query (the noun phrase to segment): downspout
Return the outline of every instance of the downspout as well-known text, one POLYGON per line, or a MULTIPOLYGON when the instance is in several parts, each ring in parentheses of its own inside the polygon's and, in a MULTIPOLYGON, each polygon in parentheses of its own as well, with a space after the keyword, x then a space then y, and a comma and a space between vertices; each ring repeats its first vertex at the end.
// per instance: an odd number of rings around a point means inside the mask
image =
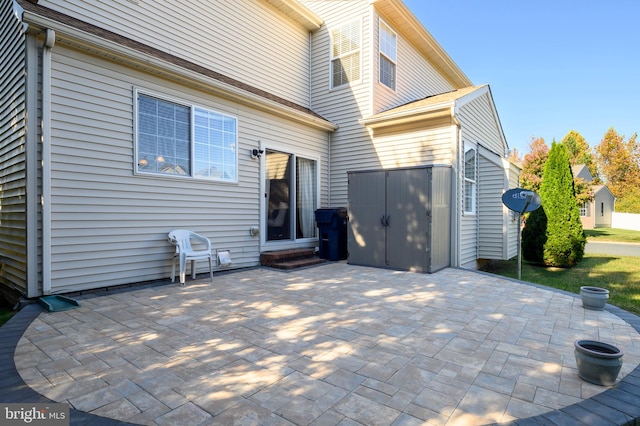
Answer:
POLYGON ((308 34, 308 108, 312 111, 312 34, 310 31, 308 34))
POLYGON ((42 226, 42 263, 43 295, 51 294, 51 99, 52 95, 51 84, 52 72, 51 68, 52 56, 51 52, 55 42, 55 31, 47 28, 42 53, 42 169, 42 217, 43 221, 42 226))
POLYGON ((27 98, 26 141, 26 228, 27 263, 26 277, 27 283, 27 296, 31 298, 39 296, 38 263, 38 198, 38 119, 38 64, 39 58, 37 37, 29 33, 26 40, 27 46, 26 69, 26 94, 27 98))
POLYGON ((451 196, 452 200, 451 219, 451 227, 452 239, 451 249, 452 267, 460 267, 460 253, 459 244, 461 236, 460 201, 458 186, 459 184, 458 179, 461 168, 460 163, 460 157, 462 134, 461 125, 456 116, 456 109, 452 106, 451 114, 452 120, 456 127, 456 139, 452 147, 452 163, 454 167, 451 182, 451 196))

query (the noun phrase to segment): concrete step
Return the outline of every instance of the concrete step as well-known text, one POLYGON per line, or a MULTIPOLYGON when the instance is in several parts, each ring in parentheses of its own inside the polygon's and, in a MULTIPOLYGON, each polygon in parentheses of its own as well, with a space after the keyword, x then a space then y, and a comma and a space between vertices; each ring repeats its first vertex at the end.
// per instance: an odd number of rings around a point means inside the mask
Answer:
POLYGON ((326 261, 325 259, 321 259, 314 254, 315 250, 312 248, 297 248, 295 249, 291 249, 263 252, 260 257, 261 265, 286 270, 315 265, 326 261))
POLYGON ((326 259, 321 259, 317 257, 313 257, 309 258, 299 259, 294 260, 277 262, 271 265, 272 268, 287 270, 310 266, 326 262, 326 259))
POLYGON ((261 253, 260 258, 261 265, 266 266, 271 266, 276 263, 286 262, 300 259, 311 258, 314 256, 314 248, 297 248, 295 249, 291 249, 272 251, 265 252, 261 253))

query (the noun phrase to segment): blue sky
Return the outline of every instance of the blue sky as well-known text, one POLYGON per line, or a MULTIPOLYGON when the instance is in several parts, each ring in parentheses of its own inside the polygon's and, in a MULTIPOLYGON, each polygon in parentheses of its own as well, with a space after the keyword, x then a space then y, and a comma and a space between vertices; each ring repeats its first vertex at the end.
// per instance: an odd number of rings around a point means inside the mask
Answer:
POLYGON ((458 0, 453 2, 438 0, 403 0, 406 4, 471 80, 475 84, 489 83, 509 146, 526 155, 532 136, 541 137, 550 145, 553 139, 559 141, 572 129, 581 133, 592 147, 598 145, 609 127, 614 127, 618 133, 628 137, 640 130, 640 0, 542 0, 530 1, 508 0, 458 0))

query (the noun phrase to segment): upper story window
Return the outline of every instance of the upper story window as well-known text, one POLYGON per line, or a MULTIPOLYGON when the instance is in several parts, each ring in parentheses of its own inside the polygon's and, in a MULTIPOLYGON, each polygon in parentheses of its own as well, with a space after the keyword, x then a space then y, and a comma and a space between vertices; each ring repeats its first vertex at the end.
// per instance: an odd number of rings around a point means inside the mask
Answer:
POLYGON ((237 182, 237 119, 230 116, 196 106, 186 105, 140 93, 137 93, 137 141, 136 146, 137 172, 164 175, 176 175, 201 179, 237 182))
POLYGON ((477 181, 476 158, 476 151, 473 147, 465 150, 464 157, 464 209, 465 213, 475 213, 476 209, 476 185, 477 181))
POLYGON ((396 91, 396 70, 397 48, 397 37, 395 32, 387 25, 382 20, 379 24, 379 82, 396 91))
POLYGON ((361 47, 360 20, 355 20, 350 22, 343 24, 331 31, 331 87, 337 87, 360 79, 361 69, 361 47))

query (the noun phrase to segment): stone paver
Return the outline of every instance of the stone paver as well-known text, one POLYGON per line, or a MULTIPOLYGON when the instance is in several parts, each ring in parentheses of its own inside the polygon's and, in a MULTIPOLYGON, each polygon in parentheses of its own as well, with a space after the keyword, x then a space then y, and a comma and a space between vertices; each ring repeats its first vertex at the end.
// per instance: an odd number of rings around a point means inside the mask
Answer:
POLYGON ((16 340, 14 359, 16 370, 31 389, 29 395, 69 403, 73 409, 126 422, 155 425, 192 424, 423 424, 446 425, 509 422, 517 424, 584 422, 600 419, 621 422, 640 417, 637 401, 640 394, 640 323, 637 317, 611 306, 607 311, 586 311, 577 296, 472 271, 446 269, 434 274, 419 274, 353 266, 340 262, 289 272, 261 268, 216 275, 213 284, 207 279, 189 281, 186 286, 156 285, 131 291, 79 296, 82 307, 68 311, 39 314, 16 340), (579 338, 604 340, 622 348, 625 356, 619 384, 612 388, 599 387, 578 379, 572 343, 579 338))

